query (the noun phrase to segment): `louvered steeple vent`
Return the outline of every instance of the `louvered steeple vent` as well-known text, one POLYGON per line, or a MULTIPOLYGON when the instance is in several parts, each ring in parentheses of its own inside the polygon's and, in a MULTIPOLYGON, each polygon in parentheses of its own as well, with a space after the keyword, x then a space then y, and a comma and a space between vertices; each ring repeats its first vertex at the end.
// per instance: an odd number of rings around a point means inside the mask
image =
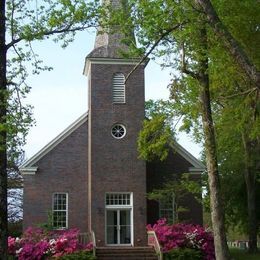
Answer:
POLYGON ((115 73, 113 77, 113 103, 125 103, 125 77, 123 73, 115 73))

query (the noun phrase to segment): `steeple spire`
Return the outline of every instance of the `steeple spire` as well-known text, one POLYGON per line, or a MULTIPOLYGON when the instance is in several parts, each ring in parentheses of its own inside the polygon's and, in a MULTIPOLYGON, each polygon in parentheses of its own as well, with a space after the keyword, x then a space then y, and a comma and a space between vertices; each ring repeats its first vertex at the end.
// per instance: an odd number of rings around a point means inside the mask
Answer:
MULTIPOLYGON (((87 57, 92 57, 115 58, 122 58, 122 52, 128 52, 129 46, 126 42, 126 38, 129 43, 135 43, 135 39, 132 27, 129 30, 129 34, 128 32, 126 36, 120 29, 120 25, 118 25, 118 30, 112 29, 109 28, 103 31, 101 27, 98 29, 95 41, 94 50, 87 57)), ((127 0, 103 0, 102 3, 103 5, 108 6, 113 9, 125 8, 127 4, 127 0)))

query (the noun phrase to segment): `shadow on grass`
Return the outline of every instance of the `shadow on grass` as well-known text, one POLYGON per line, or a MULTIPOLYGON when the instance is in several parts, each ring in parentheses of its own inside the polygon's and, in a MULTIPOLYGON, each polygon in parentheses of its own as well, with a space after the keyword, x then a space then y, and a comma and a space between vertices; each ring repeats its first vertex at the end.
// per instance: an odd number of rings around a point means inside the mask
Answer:
POLYGON ((230 248, 230 252, 233 259, 236 260, 260 260, 260 251, 256 252, 258 253, 253 254, 249 254, 246 250, 234 248, 230 248))

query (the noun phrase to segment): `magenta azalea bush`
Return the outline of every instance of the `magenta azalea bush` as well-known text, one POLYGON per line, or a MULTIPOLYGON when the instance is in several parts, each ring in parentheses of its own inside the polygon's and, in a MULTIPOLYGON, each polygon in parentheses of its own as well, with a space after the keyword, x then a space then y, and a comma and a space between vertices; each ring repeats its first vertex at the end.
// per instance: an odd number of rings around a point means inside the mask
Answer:
POLYGON ((202 251, 203 259, 208 260, 215 260, 214 245, 213 236, 211 232, 203 227, 198 225, 186 224, 180 224, 182 223, 170 225, 166 224, 166 219, 160 219, 153 226, 149 225, 147 226, 147 230, 151 231, 155 231, 160 244, 164 253, 166 253, 176 248, 188 248, 202 251))
POLYGON ((71 229, 64 231, 47 231, 41 228, 33 228, 31 227, 26 230, 21 238, 8 237, 8 250, 9 254, 18 258, 18 260, 38 260, 52 258, 59 258, 63 256, 76 252, 80 250, 91 251, 93 248, 92 242, 86 245, 82 245, 78 240, 79 230, 77 229, 71 229))

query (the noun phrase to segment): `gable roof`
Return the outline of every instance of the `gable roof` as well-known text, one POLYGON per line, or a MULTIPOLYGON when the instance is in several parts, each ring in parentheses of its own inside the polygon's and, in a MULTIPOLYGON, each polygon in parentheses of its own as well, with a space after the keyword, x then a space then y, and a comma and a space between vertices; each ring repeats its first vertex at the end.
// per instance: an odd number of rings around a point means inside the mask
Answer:
POLYGON ((182 146, 176 141, 173 141, 171 145, 172 149, 182 156, 185 159, 194 167, 190 167, 189 170, 192 172, 201 172, 205 171, 205 165, 199 160, 190 153, 182 146))
MULTIPOLYGON (((24 162, 19 168, 21 172, 33 172, 34 169, 35 171, 35 167, 31 167, 37 162, 44 156, 53 149, 66 138, 74 131, 77 129, 87 121, 88 117, 88 112, 86 112, 80 117, 70 125, 55 138, 46 145, 38 152, 32 157, 24 162)), ((37 171, 37 166, 36 169, 37 171)))
MULTIPOLYGON (((80 117, 70 125, 55 138, 42 148, 42 149, 29 159, 24 162, 20 167, 20 171, 24 174, 33 174, 37 171, 37 167, 33 167, 37 162, 49 152, 53 149, 73 132, 85 123, 88 119, 88 112, 86 112, 80 117)), ((205 166, 196 158, 183 147, 175 141, 171 144, 172 149, 182 156, 185 159, 193 166, 189 168, 190 173, 191 172, 197 173, 205 170, 205 166)))

